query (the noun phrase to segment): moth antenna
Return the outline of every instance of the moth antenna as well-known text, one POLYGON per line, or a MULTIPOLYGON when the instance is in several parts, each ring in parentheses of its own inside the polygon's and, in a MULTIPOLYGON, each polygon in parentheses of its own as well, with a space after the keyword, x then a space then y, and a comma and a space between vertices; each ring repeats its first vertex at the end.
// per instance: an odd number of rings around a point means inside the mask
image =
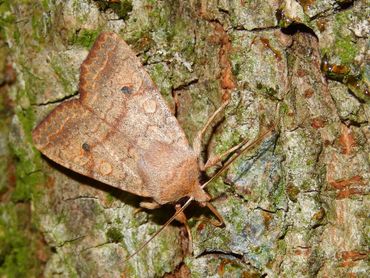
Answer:
MULTIPOLYGON (((250 144, 246 144, 249 140, 245 139, 241 145, 241 148, 237 152, 237 154, 227 161, 217 173, 201 186, 202 190, 204 188, 218 177, 227 169, 228 169, 231 164, 247 150, 261 142, 265 137, 268 134, 274 130, 274 126, 266 131, 250 144)), ((186 209, 194 199, 194 197, 190 197, 182 207, 178 209, 174 215, 157 231, 145 242, 133 253, 127 256, 123 262, 125 263, 136 255, 142 250, 159 234, 170 224, 176 219, 176 217, 186 209)), ((217 217, 220 214, 216 213, 217 217)), ((218 219, 222 219, 221 215, 220 218, 218 219)))
POLYGON ((176 217, 186 209, 194 199, 194 197, 190 197, 182 207, 178 209, 174 215, 157 231, 145 242, 133 253, 127 256, 125 260, 123 261, 124 263, 136 255, 143 249, 160 233, 170 224, 174 221, 176 217))

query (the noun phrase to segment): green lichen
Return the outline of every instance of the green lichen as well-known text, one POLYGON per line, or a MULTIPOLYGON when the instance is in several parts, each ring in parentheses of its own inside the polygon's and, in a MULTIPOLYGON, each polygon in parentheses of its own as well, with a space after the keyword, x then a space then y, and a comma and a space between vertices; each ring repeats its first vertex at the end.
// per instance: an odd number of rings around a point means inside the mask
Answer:
MULTIPOLYGON (((165 257, 169 256, 167 254, 171 253, 171 252, 174 247, 174 242, 173 242, 167 238, 162 238, 164 239, 158 240, 157 252, 162 255, 161 256, 165 257)), ((171 270, 169 267, 164 265, 162 260, 158 258, 154 258, 153 261, 153 265, 155 272, 162 276, 166 271, 171 270)))
POLYGON ((149 72, 155 84, 158 84, 158 88, 160 89, 161 94, 169 105, 170 107, 174 106, 172 94, 172 90, 171 75, 170 71, 164 64, 160 63, 158 63, 149 68, 149 72))
POLYGON ((115 224, 120 225, 123 223, 121 218, 119 217, 117 217, 114 221, 115 224))
MULTIPOLYGON (((145 248, 138 253, 133 259, 128 261, 125 267, 125 274, 129 277, 142 277, 142 274, 138 273, 134 269, 137 269, 132 265, 134 265, 135 261, 143 263, 145 267, 153 268, 153 270, 156 274, 156 276, 161 277, 167 272, 171 272, 174 268, 180 261, 177 252, 179 244, 176 239, 176 236, 168 229, 167 229, 155 239, 155 243, 156 249, 151 251, 147 248, 145 248), (131 267, 134 267, 132 270, 131 267)), ((132 234, 130 240, 134 240, 133 245, 137 248, 142 244, 145 239, 143 238, 139 241, 138 236, 141 237, 139 233, 132 234)))
POLYGON ((277 89, 276 89, 269 87, 265 86, 261 83, 258 82, 256 86, 256 88, 262 92, 263 93, 270 97, 272 97, 276 95, 277 95, 279 90, 277 89))
MULTIPOLYGON (((24 109, 18 108, 16 110, 16 114, 22 129, 24 137, 19 139, 24 140, 23 144, 19 144, 19 142, 13 142, 10 147, 13 155, 16 160, 16 186, 12 194, 12 198, 14 202, 31 200, 34 190, 36 185, 44 183, 44 175, 37 170, 41 168, 41 159, 39 155, 32 146, 32 138, 31 133, 35 117, 32 108, 24 109)), ((21 97, 23 91, 20 91, 18 97, 21 97)))
POLYGON ((24 219, 26 216, 24 206, 19 206, 13 203, 9 203, 0 205, 0 276, 5 277, 32 277, 39 276, 40 266, 35 254, 36 250, 36 241, 32 239, 32 235, 24 232, 27 230, 23 223, 29 219, 24 219))
POLYGON ((16 19, 15 15, 11 12, 11 6, 9 1, 1 1, 0 4, 0 36, 4 38, 6 38, 8 32, 6 31, 10 28, 14 29, 12 28, 14 28, 13 22, 14 23, 16 19))
POLYGON ((190 32, 189 34, 188 26, 188 22, 186 21, 181 17, 176 17, 171 25, 172 26, 168 26, 169 30, 167 32, 167 40, 171 45, 173 50, 176 51, 180 52, 183 56, 188 57, 193 57, 194 55, 194 50, 195 52, 193 41, 193 34, 190 32))
POLYGON ((142 27, 142 29, 136 30, 128 34, 125 33, 121 35, 125 38, 125 40, 135 51, 136 52, 144 52, 142 56, 141 57, 143 63, 145 63, 150 57, 146 51, 148 51, 151 47, 153 43, 153 40, 151 36, 150 30, 146 27, 142 27))
POLYGON ((287 200, 285 185, 284 181, 282 179, 277 186, 273 191, 272 196, 273 194, 273 201, 274 206, 273 209, 275 209, 279 207, 284 207, 287 200))
POLYGON ((84 29, 74 34, 73 34, 71 39, 70 40, 70 44, 78 45, 84 47, 88 49, 90 49, 98 36, 100 34, 101 30, 92 30, 84 29))
POLYGON ((154 5, 149 14, 150 15, 148 15, 152 22, 153 27, 156 26, 160 31, 161 29, 161 34, 157 34, 160 35, 165 37, 163 38, 170 38, 171 31, 167 32, 172 29, 167 27, 171 24, 170 19, 171 11, 168 5, 160 5, 156 4, 158 5, 154 5))
POLYGON ((218 178, 214 181, 208 185, 206 191, 214 198, 216 198, 227 191, 229 188, 229 186, 224 183, 222 177, 218 178))
POLYGON ((312 180, 304 180, 301 185, 300 188, 301 190, 306 191, 311 189, 312 188, 311 183, 312 185, 312 180))
POLYGON ((6 192, 8 188, 8 177, 6 174, 8 170, 8 161, 7 157, 4 156, 0 156, 0 173, 2 173, 0 177, 0 195, 6 192))
POLYGON ((112 227, 111 229, 110 227, 106 233, 106 237, 108 238, 109 242, 112 242, 117 243, 122 241, 123 239, 123 235, 120 229, 116 228, 117 227, 112 227))
POLYGON ((101 1, 96 1, 99 8, 104 11, 108 9, 110 9, 114 11, 120 19, 126 20, 129 19, 129 15, 133 8, 132 1, 128 0, 123 0, 115 2, 113 1, 103 1, 99 0, 101 1))
POLYGON ((286 115, 289 111, 290 110, 288 104, 284 102, 283 101, 280 105, 279 110, 280 108, 280 114, 282 115, 286 115))
POLYGON ((358 52, 356 44, 355 44, 350 36, 345 36, 347 37, 341 37, 337 38, 335 45, 336 50, 343 64, 348 64, 353 63, 354 60, 358 52))
MULTIPOLYGON (((9 125, 10 119, 6 116, 10 115, 9 110, 6 106, 5 101, 5 97, 6 98, 4 94, 0 94, 0 141, 3 146, 7 146, 8 142, 7 136, 9 132, 9 125)), ((8 148, 2 148, 0 155, 0 194, 5 193, 10 185, 9 178, 9 169, 8 169, 10 162, 8 157, 9 153, 8 148)), ((1 66, 1 55, 0 53, 0 68, 1 66)))
MULTIPOLYGON (((41 245, 36 246, 38 243, 38 235, 34 226, 36 222, 32 221, 29 214, 31 204, 28 202, 37 199, 38 194, 37 185, 44 183, 44 177, 42 173, 37 170, 40 169, 40 156, 35 150, 32 145, 32 140, 31 131, 35 121, 35 116, 32 108, 30 104, 35 95, 34 91, 36 87, 34 81, 38 79, 31 75, 27 75, 27 71, 23 71, 26 88, 13 91, 17 93, 15 101, 18 105, 12 111, 13 119, 10 139, 9 144, 9 155, 13 159, 9 161, 15 165, 15 182, 14 187, 10 188, 10 182, 3 190, 8 190, 10 198, 0 205, 0 276, 9 277, 33 277, 41 275, 41 266, 36 255, 36 251, 41 245)), ((1 36, 10 39, 15 38, 15 44, 21 40, 21 34, 14 25, 11 25, 12 21, 0 13, 2 23, 6 22, 8 25, 1 25, 1 36)), ((0 3, 0 9, 7 5, 10 6, 7 1, 0 3)), ((22 64, 19 57, 18 65, 22 64)), ((9 170, 5 168, 3 173, 9 170)))
MULTIPOLYGON (((44 42, 45 36, 42 36, 44 35, 40 33, 42 25, 42 19, 40 14, 36 14, 32 16, 31 21, 33 33, 33 38, 39 42, 39 43, 40 44, 44 42)), ((37 47, 41 50, 40 45, 37 47)))
POLYGON ((349 64, 353 63, 355 58, 358 53, 357 45, 353 40, 352 34, 348 32, 348 26, 350 22, 351 11, 343 11, 345 12, 338 13, 335 17, 335 25, 334 29, 335 37, 335 43, 334 50, 341 60, 341 64, 349 64))
POLYGON ((116 199, 116 198, 112 193, 108 192, 106 195, 106 198, 105 199, 108 206, 112 204, 116 199))
MULTIPOLYGON (((243 139, 245 139, 238 129, 233 129, 223 134, 217 134, 215 137, 215 143, 216 141, 214 152, 216 154, 221 154, 225 152, 231 148, 231 147, 235 146, 240 143, 243 139)), ((243 113, 240 109, 235 116, 237 122, 242 121, 243 117, 243 113)))
POLYGON ((50 8, 50 0, 42 0, 41 3, 42 7, 46 10, 50 8))
POLYGON ((245 217, 245 210, 242 209, 242 202, 240 199, 236 198, 228 198, 227 203, 227 207, 230 208, 227 218, 233 223, 233 228, 235 232, 239 234, 243 233, 244 230, 246 226, 245 217))
POLYGON ((133 8, 132 2, 131 1, 123 0, 124 1, 120 1, 116 7, 112 7, 112 8, 116 13, 119 17, 120 18, 126 20, 129 18, 129 15, 133 8))
MULTIPOLYGON (((95 229, 93 230, 100 231, 105 231, 106 227, 106 223, 104 222, 96 222, 93 227, 95 229)), ((70 226, 70 230, 73 231, 75 228, 77 223, 76 223, 72 221, 70 226)))
MULTIPOLYGON (((45 90, 45 80, 39 76, 34 73, 33 69, 29 67, 29 62, 25 56, 20 56, 17 62, 22 69, 23 75, 23 80, 25 84, 25 89, 20 89, 17 93, 17 102, 22 105, 22 109, 29 109, 29 103, 35 103, 35 99, 37 94, 41 91, 45 90)), ((32 111, 29 111, 31 114, 27 116, 33 116, 30 118, 26 118, 31 126, 35 122, 35 117, 32 111)))
POLYGON ((254 265, 257 268, 262 268, 266 265, 273 259, 273 255, 271 252, 271 247, 270 243, 266 243, 268 244, 264 244, 256 246, 253 248, 252 249, 253 253, 252 251, 251 257, 253 257, 254 265))
POLYGON ((239 62, 233 61, 232 62, 232 70, 233 76, 239 76, 239 73, 241 73, 241 64, 239 62))
POLYGON ((295 186, 291 183, 289 183, 286 189, 287 195, 290 200, 294 202, 297 202, 298 196, 298 195, 300 192, 299 188, 295 186))
POLYGON ((30 18, 31 28, 30 32, 26 32, 23 36, 28 39, 34 50, 42 50, 43 48, 42 46, 45 42, 47 36, 51 31, 50 27, 52 18, 50 15, 50 11, 48 3, 45 1, 42 2, 38 1, 17 1, 22 3, 12 3, 14 6, 21 5, 27 6, 28 11, 29 10, 33 12, 29 16, 30 18))
POLYGON ((326 213, 324 208, 320 208, 315 212, 311 218, 312 224, 312 226, 316 227, 322 224, 323 224, 325 219, 326 213))

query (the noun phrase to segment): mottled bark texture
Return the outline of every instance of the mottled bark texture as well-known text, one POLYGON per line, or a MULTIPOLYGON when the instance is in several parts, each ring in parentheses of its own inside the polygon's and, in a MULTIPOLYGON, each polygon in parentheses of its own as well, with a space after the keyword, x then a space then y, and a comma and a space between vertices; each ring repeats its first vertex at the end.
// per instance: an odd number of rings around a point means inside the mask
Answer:
POLYGON ((0 223, 0 276, 9 277, 205 277, 368 277, 369 155, 369 67, 368 62, 369 2, 365 0, 269 1, 236 1, 70 0, 2 0, 0 4, 0 223), (231 93, 230 105, 204 141, 206 148, 205 157, 220 153, 246 138, 255 139, 261 130, 271 124, 276 126, 275 134, 239 158, 226 173, 207 189, 214 199, 213 203, 225 219, 225 228, 216 228, 210 223, 211 213, 194 205, 188 212, 193 240, 194 255, 186 253, 187 237, 184 228, 174 223, 129 262, 122 261, 155 232, 174 211, 169 205, 154 211, 137 211, 140 198, 75 174, 40 156, 33 146, 30 134, 33 127, 60 102, 77 95, 79 67, 96 37, 102 31, 115 31, 130 44, 154 80, 191 141, 208 117, 220 104, 222 93, 231 93))

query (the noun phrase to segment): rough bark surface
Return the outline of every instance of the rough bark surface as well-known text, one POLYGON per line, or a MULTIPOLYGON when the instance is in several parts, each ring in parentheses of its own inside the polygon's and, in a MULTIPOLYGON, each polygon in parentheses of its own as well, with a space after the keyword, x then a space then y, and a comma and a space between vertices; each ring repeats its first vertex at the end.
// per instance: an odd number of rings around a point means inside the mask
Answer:
POLYGON ((0 277, 343 277, 368 277, 369 154, 369 67, 368 62, 369 2, 365 0, 269 1, 240 1, 66 0, 45 0, 40 1, 4 0, 0 4, 0 277), (154 211, 137 211, 140 198, 78 175, 40 156, 33 146, 30 133, 33 127, 60 102, 77 95, 79 68, 94 40, 101 31, 114 31, 124 38, 136 52, 160 90, 185 131, 190 141, 221 102, 221 97, 226 91, 232 95, 230 105, 204 141, 206 147, 205 156, 211 156, 222 152, 246 138, 255 139, 261 130, 272 124, 277 128, 275 134, 239 158, 226 173, 207 189, 214 199, 213 203, 225 219, 225 228, 216 228, 210 223, 211 213, 195 205, 187 212, 193 238, 193 254, 186 253, 187 237, 184 228, 177 224, 171 225, 134 258, 124 263, 124 257, 133 252, 174 213, 170 205, 154 211))

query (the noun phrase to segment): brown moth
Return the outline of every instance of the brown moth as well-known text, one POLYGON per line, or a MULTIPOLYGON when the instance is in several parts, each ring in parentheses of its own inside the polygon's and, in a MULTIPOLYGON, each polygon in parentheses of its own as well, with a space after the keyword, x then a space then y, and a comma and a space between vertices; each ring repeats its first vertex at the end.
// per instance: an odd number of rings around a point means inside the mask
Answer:
POLYGON ((201 203, 210 199, 200 186, 199 179, 198 155, 190 146, 183 131, 170 111, 155 85, 129 46, 115 33, 101 33, 81 67, 79 88, 80 98, 64 102, 55 108, 33 131, 33 140, 36 147, 50 159, 67 168, 105 183, 140 196, 152 198, 154 206, 176 201, 185 196, 193 197, 201 203))
POLYGON ((194 140, 193 147, 190 146, 180 125, 170 111, 155 85, 136 56, 127 44, 115 33, 102 33, 96 41, 80 69, 79 98, 63 102, 54 109, 33 131, 32 135, 35 146, 46 156, 61 165, 74 171, 133 194, 149 198, 151 202, 141 202, 141 207, 154 208, 167 203, 175 203, 183 197, 190 197, 183 207, 176 206, 177 212, 159 230, 130 257, 136 254, 164 228, 175 219, 186 222, 182 212, 193 199, 209 207, 222 224, 222 217, 208 202, 211 197, 202 189, 232 163, 238 155, 228 161, 217 174, 205 184, 200 185, 199 180, 200 172, 218 163, 222 158, 239 149, 239 154, 251 146, 260 142, 270 130, 261 135, 257 140, 247 146, 245 141, 226 152, 210 160, 204 165, 200 157, 202 136, 217 114, 221 112, 228 102, 226 97, 220 108, 216 110, 194 140))

